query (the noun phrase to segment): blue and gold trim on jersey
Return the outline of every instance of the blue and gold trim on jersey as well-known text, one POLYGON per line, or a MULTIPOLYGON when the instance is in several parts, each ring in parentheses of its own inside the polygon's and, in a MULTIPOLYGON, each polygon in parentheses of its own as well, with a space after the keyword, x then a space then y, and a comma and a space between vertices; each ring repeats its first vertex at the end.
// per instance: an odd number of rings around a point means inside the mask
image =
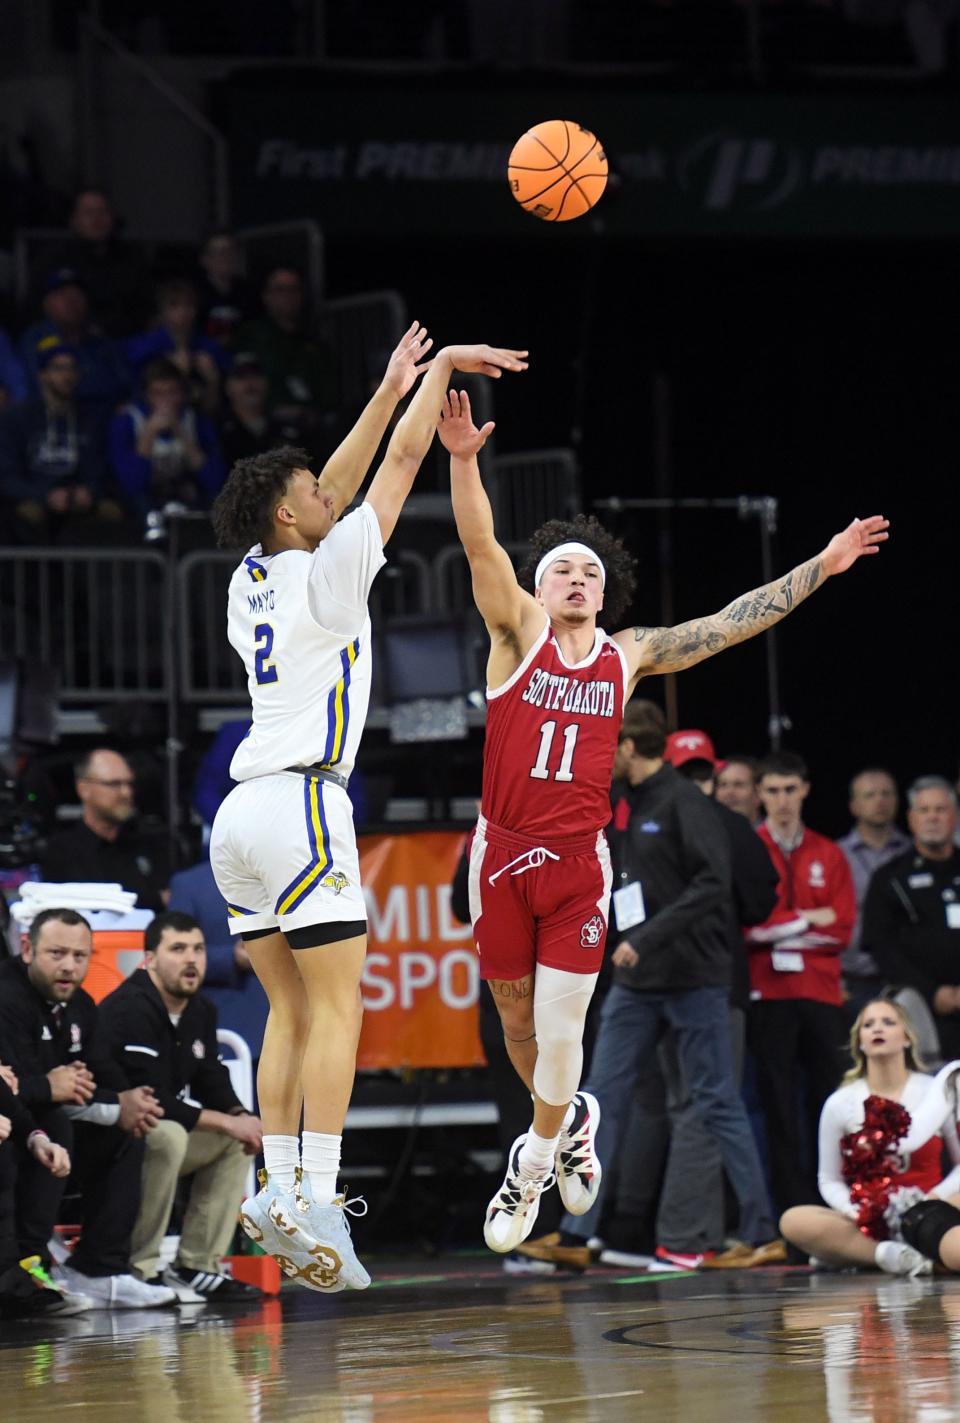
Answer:
POLYGON ((359 653, 360 641, 356 639, 340 652, 342 675, 328 696, 327 711, 327 739, 321 763, 324 768, 332 768, 342 759, 349 723, 350 712, 349 693, 352 669, 359 653))
POLYGON ((228 904, 227 907, 229 917, 241 917, 254 914, 258 911, 248 909, 238 905, 228 904))
POLYGON ((265 581, 267 576, 267 572, 265 568, 250 555, 244 558, 244 563, 250 576, 253 581, 260 582, 265 581))
POLYGON ((276 902, 275 909, 276 914, 288 914, 297 909, 321 880, 333 867, 320 777, 310 776, 304 779, 304 798, 308 840, 311 853, 310 861, 281 893, 276 902))

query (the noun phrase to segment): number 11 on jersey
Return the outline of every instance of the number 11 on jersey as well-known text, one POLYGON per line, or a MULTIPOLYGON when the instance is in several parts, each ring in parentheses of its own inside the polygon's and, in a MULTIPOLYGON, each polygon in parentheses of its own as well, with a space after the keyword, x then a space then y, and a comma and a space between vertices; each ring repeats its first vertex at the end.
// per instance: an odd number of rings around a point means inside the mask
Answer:
MULTIPOLYGON (((540 745, 536 761, 529 774, 532 779, 549 779, 551 775, 548 763, 557 725, 555 721, 549 720, 542 724, 540 731, 540 745)), ((574 779, 572 768, 573 755, 580 727, 577 722, 565 727, 563 733, 564 746, 559 766, 554 775, 555 781, 568 782, 574 779)))

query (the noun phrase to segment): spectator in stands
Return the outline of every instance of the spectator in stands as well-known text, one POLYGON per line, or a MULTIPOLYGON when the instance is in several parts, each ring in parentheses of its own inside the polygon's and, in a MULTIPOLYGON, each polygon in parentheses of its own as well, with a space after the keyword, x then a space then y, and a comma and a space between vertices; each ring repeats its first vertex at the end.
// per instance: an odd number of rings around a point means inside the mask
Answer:
MULTIPOLYGON (((81 987, 92 955, 92 936, 87 921, 73 910, 54 908, 35 916, 20 959, 0 964, 0 1045, 19 1078, 19 1099, 51 1139, 71 1154, 71 1180, 82 1196, 83 1228, 80 1241, 61 1275, 69 1291, 91 1297, 99 1307, 147 1308, 174 1302, 174 1291, 144 1285, 129 1274, 130 1234, 139 1208, 144 1141, 164 1114, 152 1092, 142 1087, 129 1088, 119 1068, 100 1052, 97 1007, 81 987)), ((49 1242, 67 1183, 34 1157, 21 1152, 17 1166, 16 1200, 18 1247, 22 1256, 36 1255, 49 1267, 49 1242)))
POLYGON ((837 842, 847 858, 853 876, 857 906, 857 923, 841 962, 848 1018, 851 1022, 866 1004, 879 996, 884 985, 884 979, 876 962, 862 947, 862 911, 870 879, 875 870, 909 850, 912 842, 897 826, 898 796, 896 782, 888 771, 878 768, 864 769, 851 780, 849 791, 849 808, 855 822, 849 833, 837 842))
POLYGON ((180 373, 186 382, 188 401, 207 415, 214 416, 219 408, 221 376, 226 366, 226 356, 222 347, 205 334, 198 322, 199 310, 197 291, 191 282, 180 279, 172 279, 161 284, 157 292, 157 309, 153 326, 148 330, 130 339, 126 344, 127 358, 137 373, 161 357, 165 357, 180 373))
POLYGON ((30 326, 21 338, 21 355, 30 378, 35 386, 39 379, 40 356, 47 338, 55 337, 75 351, 80 373, 77 398, 90 414, 103 424, 129 395, 132 383, 130 371, 117 344, 102 333, 94 323, 87 291, 78 270, 62 266, 49 273, 43 283, 42 319, 30 326))
POLYGON ((136 893, 138 907, 161 911, 169 896, 169 858, 164 840, 141 833, 135 825, 135 776, 125 757, 108 748, 97 748, 81 756, 75 767, 76 790, 83 809, 81 822, 52 836, 40 861, 41 879, 53 883, 119 883, 126 890, 136 893))
POLYGON ((112 338, 128 336, 141 327, 145 318, 145 303, 149 298, 150 283, 147 265, 137 248, 119 238, 117 218, 107 194, 94 187, 86 187, 76 193, 70 216, 68 237, 42 252, 38 264, 44 273, 63 267, 75 269, 84 284, 103 330, 112 338))
POLYGON ((25 371, 5 330, 0 326, 0 414, 12 404, 25 400, 27 393, 27 380, 25 371))
POLYGON ((745 816, 752 826, 758 826, 763 820, 761 801, 757 787, 757 760, 749 756, 738 754, 724 759, 717 774, 716 795, 717 802, 745 816))
MULTIPOLYGON (((731 966, 725 931, 731 880, 729 843, 715 811, 704 796, 664 761, 666 732, 663 712, 653 702, 633 701, 626 710, 614 772, 628 783, 615 809, 610 831, 615 887, 614 980, 602 1009, 586 1090, 596 1095, 601 1111, 596 1150, 608 1170, 619 1145, 633 1088, 666 1026, 674 1029, 686 1083, 706 1129, 717 1142, 741 1209, 740 1238, 754 1249, 738 1263, 761 1263, 780 1254, 758 1152, 734 1077, 728 1013, 731 966)), ((597 1235, 608 1177, 605 1173, 596 1203, 583 1216, 564 1215, 559 1241, 522 1243, 519 1254, 582 1268, 590 1260, 589 1237, 597 1235)))
POLYGON ((259 358, 269 384, 269 408, 272 416, 283 424, 293 424, 303 437, 316 430, 319 418, 330 415, 332 380, 331 354, 309 333, 303 279, 294 268, 278 265, 268 273, 262 289, 264 316, 241 327, 237 338, 238 348, 254 352, 259 358))
POLYGON ((242 322, 254 316, 256 304, 252 289, 243 272, 243 257, 238 243, 231 231, 219 230, 210 234, 201 250, 199 261, 201 272, 199 282, 200 324, 206 335, 228 351, 234 348, 238 329, 242 322))
POLYGON ((816 1202, 816 1145, 819 1114, 842 1069, 846 1034, 839 960, 855 924, 856 906, 853 878, 843 852, 830 840, 804 826, 801 810, 811 788, 804 760, 792 752, 770 754, 760 764, 759 790, 767 819, 758 831, 779 874, 778 903, 768 920, 746 932, 751 977, 750 1042, 757 1061, 758 1090, 766 1122, 774 1197, 781 1213, 792 1206, 816 1202), (799 1081, 805 1081, 805 1099, 798 1092, 799 1081))
POLYGON ((47 336, 37 354, 40 394, 0 414, 0 496, 9 507, 19 543, 56 543, 69 528, 73 542, 87 534, 90 542, 99 542, 93 520, 108 520, 119 527, 122 515, 118 502, 105 498, 106 462, 102 430, 77 401, 76 393, 80 377, 76 353, 57 336, 47 336))
POLYGON ((70 1296, 65 1290, 57 1289, 38 1260, 33 1264, 30 1257, 21 1258, 17 1232, 15 1198, 17 1151, 23 1150, 59 1180, 68 1177, 71 1167, 69 1152, 49 1139, 20 1100, 18 1080, 12 1069, 0 1062, 0 1318, 69 1315, 95 1307, 90 1297, 70 1296))
POLYGON ((259 1057, 269 1006, 264 990, 252 969, 250 957, 241 938, 228 933, 228 907, 219 892, 208 858, 187 869, 173 875, 170 887, 170 910, 188 915, 199 925, 207 950, 207 966, 204 988, 217 1009, 219 1026, 239 1033, 249 1047, 253 1058, 259 1057))
POLYGON ((953 841, 958 821, 956 790, 944 777, 924 776, 915 781, 908 791, 908 822, 913 841, 911 848, 875 871, 868 888, 863 912, 862 947, 872 955, 887 983, 917 988, 932 1010, 944 1059, 960 1058, 960 853, 953 841))
POLYGON ((208 417, 188 405, 186 382, 180 370, 164 357, 149 364, 143 374, 144 401, 131 403, 112 420, 109 432, 109 453, 112 469, 129 510, 144 521, 149 513, 173 502, 189 509, 207 508, 222 485, 225 473, 215 428, 208 417))
POLYGON ((226 406, 220 425, 220 438, 225 467, 228 471, 240 459, 265 452, 282 443, 290 443, 300 437, 295 424, 282 424, 268 412, 268 383, 258 356, 254 352, 242 351, 235 356, 225 382, 226 406))
POLYGON ((141 1209, 133 1232, 132 1261, 140 1278, 169 1284, 181 1301, 250 1299, 259 1292, 223 1274, 220 1263, 232 1240, 251 1157, 262 1149, 262 1127, 259 1119, 243 1106, 218 1055, 216 1008, 201 992, 208 960, 203 935, 195 918, 171 911, 152 920, 145 934, 145 965, 101 1002, 101 1021, 111 1053, 130 1081, 153 1089, 166 1117, 147 1139, 141 1209), (175 1264, 161 1273, 160 1251, 180 1177, 193 1177, 175 1264))
MULTIPOLYGON (((659 1087, 645 1079, 619 1158, 617 1210, 605 1237, 616 1247, 638 1248, 631 1236, 659 1195, 656 1217, 656 1253, 658 1258, 686 1269, 704 1264, 711 1268, 736 1267, 757 1263, 751 1252, 735 1246, 724 1252, 725 1210, 722 1159, 715 1140, 706 1131, 685 1080, 675 1030, 668 1027, 661 1037, 657 1055, 659 1087), (656 1151, 657 1126, 667 1151, 656 1151)), ((730 851, 732 895, 727 903, 726 936, 731 966, 729 1021, 734 1080, 738 1089, 742 1085, 750 984, 743 929, 766 920, 776 902, 778 876, 765 846, 743 816, 714 800, 716 757, 711 739, 701 729, 673 732, 667 739, 665 761, 706 795, 726 835, 730 851)), ((764 1255, 765 1262, 777 1257, 769 1248, 764 1255)))

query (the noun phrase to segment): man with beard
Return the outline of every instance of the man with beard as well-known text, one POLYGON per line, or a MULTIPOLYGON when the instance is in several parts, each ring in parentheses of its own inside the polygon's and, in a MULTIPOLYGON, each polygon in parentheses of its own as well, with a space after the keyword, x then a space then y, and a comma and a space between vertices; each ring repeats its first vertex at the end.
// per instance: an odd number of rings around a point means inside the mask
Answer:
POLYGON ((230 1246, 250 1159, 262 1148, 262 1124, 235 1096, 227 1069, 218 1058, 216 1008, 200 991, 206 970, 206 950, 201 928, 191 916, 173 911, 155 917, 145 934, 145 966, 104 999, 100 1010, 102 1027, 112 1056, 131 1083, 153 1089, 165 1116, 147 1140, 140 1211, 133 1232, 131 1255, 134 1271, 142 1279, 172 1288, 181 1302, 225 1301, 251 1297, 257 1292, 222 1273, 220 1262, 230 1246), (160 1251, 180 1177, 191 1176, 190 1194, 183 1220, 177 1259, 161 1273, 160 1251))
POLYGON ((106 748, 97 748, 82 756, 75 766, 76 789, 83 808, 81 821, 72 828, 51 836, 40 864, 42 880, 54 883, 120 883, 124 889, 137 894, 137 906, 160 912, 168 901, 168 855, 161 840, 143 834, 131 823, 136 813, 134 771, 123 755, 106 748))

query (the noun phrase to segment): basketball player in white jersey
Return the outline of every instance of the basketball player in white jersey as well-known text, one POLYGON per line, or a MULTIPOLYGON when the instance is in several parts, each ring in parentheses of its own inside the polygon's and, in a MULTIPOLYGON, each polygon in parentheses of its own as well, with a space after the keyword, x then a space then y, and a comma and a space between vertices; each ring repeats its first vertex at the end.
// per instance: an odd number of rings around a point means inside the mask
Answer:
POLYGON ((349 436, 316 477, 303 451, 285 448, 237 462, 213 509, 220 544, 249 548, 230 581, 227 637, 245 662, 254 724, 234 756, 230 775, 239 782, 217 813, 211 837, 211 862, 235 934, 238 928, 271 1005, 257 1074, 267 1180, 240 1216, 245 1230, 278 1257, 286 1275, 326 1292, 367 1287, 370 1278, 354 1253, 337 1186, 342 1128, 352 1088, 362 1009, 360 983, 366 948, 366 921, 351 808, 346 789, 367 711, 371 676, 369 592, 390 536, 435 431, 450 374, 456 369, 494 375, 526 369, 521 353, 478 345, 441 349, 397 427, 363 504, 341 520, 361 483, 398 399, 414 384, 430 342, 415 322, 392 357, 385 380, 349 436), (302 1162, 298 1134, 302 1107, 304 1124, 302 1162))

